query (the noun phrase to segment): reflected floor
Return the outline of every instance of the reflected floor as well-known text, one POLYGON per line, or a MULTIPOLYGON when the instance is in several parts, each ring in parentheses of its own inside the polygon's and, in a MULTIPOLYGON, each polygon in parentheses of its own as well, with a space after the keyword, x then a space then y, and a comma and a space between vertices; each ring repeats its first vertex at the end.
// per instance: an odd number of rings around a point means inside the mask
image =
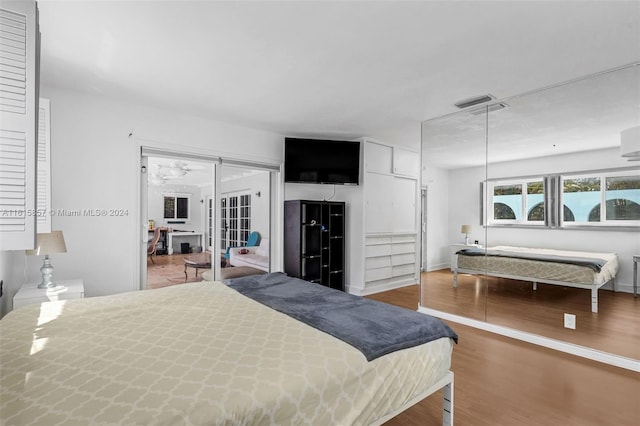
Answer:
POLYGON ((199 268, 197 277, 195 268, 186 268, 187 276, 185 281, 185 275, 184 258, 194 256, 194 254, 176 254, 170 255, 159 255, 153 257, 153 263, 147 258, 147 289, 153 289, 182 284, 186 282, 198 282, 203 280, 201 274, 207 270, 199 268))
POLYGON ((640 360, 640 297, 634 299, 633 294, 600 289, 598 313, 591 313, 591 294, 590 290, 538 283, 537 290, 533 290, 532 283, 501 278, 473 276, 459 273, 457 288, 453 288, 453 273, 448 269, 422 273, 421 300, 425 307, 495 324, 640 360), (563 328, 564 313, 576 314, 576 330, 563 328))

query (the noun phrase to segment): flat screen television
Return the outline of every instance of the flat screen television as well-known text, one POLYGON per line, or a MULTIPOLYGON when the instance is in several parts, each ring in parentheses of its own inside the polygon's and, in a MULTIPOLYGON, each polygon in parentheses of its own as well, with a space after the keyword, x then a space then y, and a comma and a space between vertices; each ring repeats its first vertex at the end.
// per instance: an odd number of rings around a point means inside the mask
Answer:
POLYGON ((360 141, 347 141, 293 138, 286 137, 285 142, 284 168, 285 182, 296 183, 359 185, 360 141))

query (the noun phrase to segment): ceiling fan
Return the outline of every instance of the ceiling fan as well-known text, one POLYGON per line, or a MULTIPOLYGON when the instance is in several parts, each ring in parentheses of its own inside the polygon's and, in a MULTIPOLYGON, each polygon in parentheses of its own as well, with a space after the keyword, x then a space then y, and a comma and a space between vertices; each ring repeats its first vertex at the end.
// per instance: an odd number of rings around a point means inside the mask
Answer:
POLYGON ((177 160, 173 160, 167 165, 163 164, 159 164, 158 167, 160 169, 164 169, 168 175, 175 177, 180 177, 184 176, 188 172, 196 170, 200 170, 204 167, 195 165, 191 165, 183 161, 177 160))
POLYGON ((149 183, 156 186, 165 185, 168 180, 178 180, 186 176, 188 173, 196 171, 205 170, 204 166, 195 164, 191 164, 187 162, 179 160, 171 160, 167 163, 160 163, 150 164, 150 171, 147 178, 149 183))
POLYGON ((186 170, 184 171, 177 168, 171 168, 171 166, 165 166, 157 164, 152 168, 152 172, 148 174, 148 183, 155 185, 164 185, 167 180, 179 179, 186 174, 186 170), (166 173, 163 169, 168 169, 166 173), (173 169, 176 172, 172 172, 173 169))

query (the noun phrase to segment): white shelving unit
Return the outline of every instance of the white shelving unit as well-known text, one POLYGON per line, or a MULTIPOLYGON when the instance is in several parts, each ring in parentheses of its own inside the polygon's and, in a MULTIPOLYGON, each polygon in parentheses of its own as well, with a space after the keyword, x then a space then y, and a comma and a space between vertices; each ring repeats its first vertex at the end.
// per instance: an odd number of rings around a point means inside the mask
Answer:
POLYGON ((365 280, 367 287, 373 288, 388 287, 395 287, 415 283, 416 277, 416 262, 418 257, 416 251, 416 234, 394 234, 367 235, 365 245, 365 280))
POLYGON ((363 230, 362 239, 365 247, 360 262, 363 268, 362 278, 363 288, 350 287, 349 292, 363 295, 400 287, 419 282, 419 184, 419 153, 369 139, 363 139, 363 201, 363 230))

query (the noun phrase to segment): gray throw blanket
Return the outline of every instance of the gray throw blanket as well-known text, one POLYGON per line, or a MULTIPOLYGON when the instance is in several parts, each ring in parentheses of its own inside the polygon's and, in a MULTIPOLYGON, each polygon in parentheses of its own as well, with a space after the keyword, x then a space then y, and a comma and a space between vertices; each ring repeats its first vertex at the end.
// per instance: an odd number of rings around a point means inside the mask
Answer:
POLYGON ((470 249, 463 249, 457 252, 456 254, 471 256, 485 256, 503 257, 541 261, 570 264, 588 267, 596 272, 600 272, 607 260, 596 258, 577 257, 529 253, 513 252, 480 248, 472 248, 470 249))
POLYGON ((440 319, 399 307, 353 295, 299 279, 290 277, 282 273, 263 274, 224 280, 225 284, 244 295, 344 341, 362 352, 368 361, 395 351, 419 345, 443 337, 450 337, 457 343, 458 335, 440 319))

